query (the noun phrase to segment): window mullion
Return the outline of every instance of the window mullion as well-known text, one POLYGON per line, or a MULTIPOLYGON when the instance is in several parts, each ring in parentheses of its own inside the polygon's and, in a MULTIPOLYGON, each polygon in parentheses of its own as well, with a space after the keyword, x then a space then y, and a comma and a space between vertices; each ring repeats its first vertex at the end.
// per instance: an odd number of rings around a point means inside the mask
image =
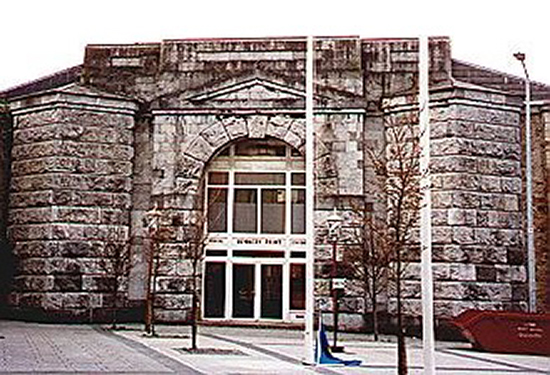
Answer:
POLYGON ((229 173, 228 198, 228 218, 227 216, 228 224, 228 234, 231 235, 233 234, 233 230, 234 200, 235 195, 234 192, 234 171, 230 171, 229 173))
POLYGON ((262 215, 263 195, 263 188, 258 187, 257 192, 258 190, 256 203, 257 205, 257 233, 262 234, 262 227, 263 219, 262 215))

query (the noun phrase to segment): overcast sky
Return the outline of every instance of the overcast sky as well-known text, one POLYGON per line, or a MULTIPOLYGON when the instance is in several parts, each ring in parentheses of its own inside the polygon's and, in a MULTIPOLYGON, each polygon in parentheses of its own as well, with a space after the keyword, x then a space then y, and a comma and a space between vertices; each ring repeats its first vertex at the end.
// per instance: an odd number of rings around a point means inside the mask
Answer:
POLYGON ((326 1, 278 0, 235 0, 231 1, 199 0, 152 0, 148 1, 106 0, 8 0, 2 2, 0 9, 0 90, 29 81, 82 62, 85 45, 93 43, 116 43, 159 42, 163 39, 177 39, 203 37, 253 37, 307 35, 358 35, 364 38, 389 37, 415 37, 423 33, 430 35, 445 35, 452 38, 453 57, 521 76, 521 65, 511 57, 514 52, 521 51, 527 54, 527 65, 532 79, 550 84, 550 0, 495 1, 491 0, 425 0, 326 1))

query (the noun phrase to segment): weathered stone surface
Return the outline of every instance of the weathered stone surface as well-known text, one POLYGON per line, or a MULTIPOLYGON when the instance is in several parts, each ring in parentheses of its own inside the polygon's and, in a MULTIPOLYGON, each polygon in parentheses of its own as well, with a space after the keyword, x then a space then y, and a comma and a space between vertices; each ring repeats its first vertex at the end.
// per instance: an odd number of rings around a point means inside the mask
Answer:
MULTIPOLYGON (((52 100, 53 93, 15 102, 14 137, 9 222, 9 236, 19 260, 18 304, 84 313, 89 307, 111 306, 112 264, 105 262, 112 244, 132 244, 132 268, 129 288, 132 298, 144 298, 149 233, 142 223, 146 212, 156 206, 167 213, 173 229, 163 245, 157 283, 159 320, 188 319, 190 262, 180 258, 186 238, 182 224, 189 220, 189 213, 204 204, 202 178, 213 157, 232 142, 248 138, 273 138, 286 142, 304 154, 305 133, 304 102, 304 40, 267 40, 171 41, 148 45, 88 47, 81 85, 61 95, 66 104, 62 107, 52 100), (135 100, 146 104, 135 114, 135 100), (139 66, 127 66, 132 59, 140 60, 139 66), (76 90, 94 86, 93 93, 76 90)), ((454 68, 447 39, 431 39, 431 98, 431 178, 435 306, 438 316, 452 317, 467 308, 523 308, 526 299, 523 208, 522 142, 519 99, 506 93, 500 75, 497 90, 484 90, 476 79, 493 77, 481 68, 471 67, 472 75, 453 77, 464 73, 454 68)), ((387 207, 368 152, 396 151, 389 127, 410 124, 412 133, 404 142, 410 151, 419 131, 415 97, 402 94, 417 90, 417 42, 412 40, 367 40, 344 38, 317 42, 315 138, 316 210, 316 302, 323 310, 332 308, 328 286, 331 252, 322 228, 331 210, 366 195, 375 212, 383 215, 387 207)), ((547 199, 545 190, 544 127, 535 110, 532 121, 537 127, 535 155, 537 218, 537 259, 545 259, 547 199)), ((411 316, 420 315, 420 267, 415 258, 404 274, 404 311, 411 316)), ((341 304, 345 324, 356 324, 365 308, 358 281, 349 279, 341 304)), ((408 237, 412 249, 418 248, 418 228, 413 228, 408 237)), ((390 302, 381 302, 382 310, 396 311, 390 290, 390 302)), ((384 168, 395 172, 398 163, 389 157, 384 168)), ((342 241, 352 242, 350 231, 342 231, 342 241)))

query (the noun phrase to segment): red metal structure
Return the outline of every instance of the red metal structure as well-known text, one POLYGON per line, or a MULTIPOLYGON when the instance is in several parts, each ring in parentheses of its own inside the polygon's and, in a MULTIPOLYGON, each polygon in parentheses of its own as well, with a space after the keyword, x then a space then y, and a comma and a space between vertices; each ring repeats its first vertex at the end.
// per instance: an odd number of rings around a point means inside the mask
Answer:
POLYGON ((452 323, 461 329, 462 333, 472 344, 475 348, 489 352, 506 353, 550 355, 550 314, 542 314, 519 312, 472 310, 467 310, 454 319, 452 323))

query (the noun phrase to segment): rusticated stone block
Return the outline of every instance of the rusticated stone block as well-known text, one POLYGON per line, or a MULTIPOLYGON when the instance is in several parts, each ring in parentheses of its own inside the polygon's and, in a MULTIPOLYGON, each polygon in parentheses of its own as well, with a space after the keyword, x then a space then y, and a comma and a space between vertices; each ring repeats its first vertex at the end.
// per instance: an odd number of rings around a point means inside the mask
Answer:
POLYGON ((123 210, 119 210, 101 209, 99 212, 99 221, 101 224, 114 225, 129 226, 129 216, 127 211, 123 210))
POLYGON ((45 125, 57 123, 61 121, 64 115, 61 109, 57 108, 53 108, 47 109, 41 111, 33 112, 19 116, 17 118, 15 127, 20 128, 34 127, 38 125, 45 125))
POLYGON ((468 299, 473 300, 497 301, 501 302, 510 301, 512 297, 512 290, 511 285, 507 284, 499 283, 470 283, 466 285, 466 289, 465 293, 468 299))
POLYGON ((161 309, 155 309, 154 313, 155 321, 160 322, 189 322, 190 313, 189 309, 184 310, 180 309, 171 310, 161 309))
POLYGON ((8 235, 11 240, 15 242, 21 241, 32 240, 46 240, 53 239, 51 225, 45 224, 35 224, 31 225, 12 225, 9 229, 8 235))
POLYGON ((433 260, 435 262, 450 262, 448 263, 462 262, 466 261, 466 255, 464 250, 462 246, 456 245, 444 245, 440 246, 432 246, 433 260))
POLYGON ((87 293, 61 292, 55 293, 46 293, 45 296, 43 307, 48 310, 73 309, 86 309, 89 305, 90 295, 87 293))
POLYGON ((198 179, 201 175, 202 171, 204 170, 205 164, 192 158, 185 155, 181 155, 178 159, 175 174, 175 176, 179 178, 192 179, 198 179))
POLYGON ((451 282, 447 281, 445 282, 438 282, 434 284, 434 298, 437 300, 462 300, 464 297, 466 287, 464 282, 451 282))
POLYGON ((475 233, 473 228, 462 226, 460 227, 453 227, 452 232, 453 243, 464 245, 472 244, 475 243, 475 233))
POLYGON ((215 122, 215 123, 202 131, 201 135, 210 145, 216 149, 220 147, 229 142, 229 138, 223 126, 220 122, 215 122))
POLYGON ((186 309, 191 307, 191 295, 187 294, 158 294, 155 298, 155 306, 163 309, 170 310, 176 309, 179 310, 186 309))
POLYGON ((432 267, 433 279, 436 280, 448 280, 450 277, 450 268, 449 264, 441 263, 434 263, 432 267))
POLYGON ((82 276, 77 274, 78 275, 55 275, 53 278, 53 291, 66 292, 77 292, 82 290, 82 276))
POLYGON ((33 192, 10 193, 9 202, 10 207, 16 208, 23 207, 33 207, 50 206, 53 202, 53 191, 37 191, 33 192))
POLYGON ((468 209, 451 208, 447 212, 447 221, 449 225, 475 226, 476 224, 476 210, 468 209))
POLYGON ((52 290, 54 286, 54 277, 47 275, 42 275, 30 276, 26 275, 16 277, 14 281, 14 288, 19 291, 24 292, 43 292, 52 290))
POLYGON ((180 293, 189 292, 188 286, 188 282, 187 278, 170 276, 157 276, 157 290, 161 293, 180 293))
POLYGON ((451 280, 464 281, 475 281, 476 277, 476 270, 474 265, 470 264, 450 264, 450 271, 449 276, 451 280))
POLYGON ((465 262, 476 264, 493 264, 506 263, 507 251, 506 247, 482 246, 469 246, 464 248, 464 252, 466 256, 465 262))
POLYGON ((67 194, 67 198, 63 200, 63 203, 60 202, 59 204, 64 204, 69 205, 71 202, 74 205, 78 204, 80 206, 90 206, 111 207, 116 205, 115 199, 121 199, 119 194, 114 194, 106 192, 73 191, 56 191, 54 194, 63 196, 67 194))
POLYGON ((227 133, 231 139, 235 139, 243 137, 247 135, 248 133, 247 125, 245 119, 242 117, 235 117, 226 117, 222 119, 223 126, 224 126, 227 133))
POLYGON ((417 281, 408 281, 406 280, 402 282, 402 290, 401 288, 402 298, 408 299, 411 298, 420 298, 421 296, 421 285, 422 284, 417 281))
POLYGON ((93 224, 99 222, 99 212, 97 208, 90 208, 68 207, 60 207, 55 210, 57 220, 64 222, 71 223, 80 223, 93 224))
POLYGON ((84 271, 82 261, 79 259, 57 258, 50 258, 48 260, 50 268, 52 274, 57 275, 67 275, 80 276, 84 271))
POLYGON ((497 280, 497 272, 495 266, 482 265, 478 265, 477 267, 476 265, 476 279, 479 281, 486 281, 493 282, 497 280))
POLYGON ((10 210, 9 221, 10 224, 22 224, 45 223, 54 221, 53 209, 50 207, 45 207, 43 208, 21 209, 14 209, 10 210))
POLYGON ((24 176, 14 177, 11 181, 11 185, 12 191, 18 192, 27 191, 48 190, 56 188, 58 186, 56 178, 53 174, 48 175, 24 176))
POLYGON ((42 257, 47 258, 53 256, 58 253, 59 249, 59 245, 57 242, 47 241, 27 241, 15 243, 13 249, 13 253, 20 258, 26 258, 24 259, 42 257))
POLYGON ((104 244, 100 242, 78 241, 60 241, 59 244, 59 250, 58 252, 59 256, 70 258, 85 257, 101 256, 104 254, 100 251, 104 246, 104 244))
POLYGON ((524 266, 520 265, 498 265, 494 267, 496 268, 497 274, 496 281, 501 282, 510 282, 521 283, 526 282, 527 278, 526 270, 524 266))
POLYGON ((434 314, 437 316, 456 317, 462 312, 468 309, 473 309, 479 306, 479 301, 472 302, 461 300, 447 300, 439 301, 435 300, 434 303, 434 314))
POLYGON ((433 227, 432 230, 432 242, 436 244, 450 244, 454 241, 452 241, 453 237, 453 228, 449 226, 450 227, 433 227))
POLYGON ((100 276, 94 275, 82 275, 82 290, 84 291, 103 292, 107 292, 114 293, 114 290, 116 283, 115 277, 112 275, 104 275, 100 276))
POLYGON ((452 206, 453 204, 453 193, 451 192, 434 191, 436 190, 432 191, 432 207, 435 208, 448 208, 452 206))
POLYGON ((208 161, 213 154, 215 150, 204 138, 199 136, 192 140, 187 143, 182 147, 184 152, 191 157, 204 163, 208 162, 208 161))
POLYGON ((501 176, 510 177, 516 177, 520 176, 521 168, 519 161, 512 161, 504 159, 498 158, 499 159, 480 158, 478 161, 477 171, 482 174, 489 175, 501 176))
POLYGON ((45 308, 46 306, 45 307, 46 294, 42 293, 21 293, 18 300, 18 305, 21 307, 32 307, 45 308))
POLYGON ((512 301, 526 301, 528 297, 528 289, 527 285, 523 284, 512 284, 512 301))
POLYGON ((267 133, 279 139, 283 139, 288 131, 289 127, 291 126, 292 122, 289 118, 281 115, 279 115, 269 118, 267 126, 267 133))

